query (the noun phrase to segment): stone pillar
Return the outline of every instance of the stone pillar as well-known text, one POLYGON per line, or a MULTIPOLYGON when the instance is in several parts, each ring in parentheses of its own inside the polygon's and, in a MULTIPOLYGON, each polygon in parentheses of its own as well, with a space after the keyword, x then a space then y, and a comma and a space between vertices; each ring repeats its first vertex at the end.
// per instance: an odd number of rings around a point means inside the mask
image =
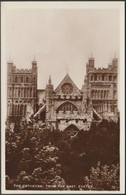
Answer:
POLYGON ((114 88, 113 84, 111 84, 110 91, 110 99, 113 99, 113 86, 114 88))
POLYGON ((111 112, 110 107, 110 103, 108 103, 108 111, 111 112))
POLYGON ((16 88, 16 97, 18 97, 18 88, 16 88))
POLYGON ((34 88, 32 86, 32 98, 34 93, 34 88))
POLYGON ((30 97, 30 88, 28 86, 28 97, 30 97))
POLYGON ((22 88, 22 96, 24 99, 24 88, 22 88))

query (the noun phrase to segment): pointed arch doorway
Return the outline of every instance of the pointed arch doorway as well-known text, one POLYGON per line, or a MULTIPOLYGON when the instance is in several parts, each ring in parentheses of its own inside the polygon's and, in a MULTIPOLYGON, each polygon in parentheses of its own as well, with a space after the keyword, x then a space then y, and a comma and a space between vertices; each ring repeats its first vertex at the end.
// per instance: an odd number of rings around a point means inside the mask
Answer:
POLYGON ((71 136, 72 136, 76 135, 79 131, 79 130, 74 124, 70 124, 64 131, 66 133, 71 136))

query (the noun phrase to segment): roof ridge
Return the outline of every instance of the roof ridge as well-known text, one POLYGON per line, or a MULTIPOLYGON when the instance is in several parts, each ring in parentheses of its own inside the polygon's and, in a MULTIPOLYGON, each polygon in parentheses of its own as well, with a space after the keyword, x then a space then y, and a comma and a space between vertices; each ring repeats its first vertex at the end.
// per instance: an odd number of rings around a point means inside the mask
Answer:
POLYGON ((80 92, 82 91, 76 86, 76 85, 70 76, 69 73, 66 73, 65 77, 63 78, 59 84, 55 89, 54 91, 58 91, 57 90, 62 84, 63 83, 64 83, 65 78, 69 78, 69 79, 75 88, 80 92))

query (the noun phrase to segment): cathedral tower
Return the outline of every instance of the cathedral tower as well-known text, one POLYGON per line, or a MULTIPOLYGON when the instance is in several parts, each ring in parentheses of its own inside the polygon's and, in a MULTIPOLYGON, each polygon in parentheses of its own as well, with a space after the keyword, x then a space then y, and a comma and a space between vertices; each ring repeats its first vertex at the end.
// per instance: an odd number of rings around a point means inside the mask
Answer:
POLYGON ((98 68, 94 67, 94 60, 93 58, 89 58, 89 61, 86 67, 86 75, 84 85, 84 94, 83 99, 84 105, 86 105, 88 109, 92 107, 93 111, 96 111, 102 118, 116 120, 118 119, 118 112, 117 103, 118 97, 117 93, 118 79, 118 59, 114 57, 112 61, 108 66, 107 68, 98 68))
POLYGON ((37 63, 34 59, 32 62, 32 68, 30 69, 17 69, 14 65, 12 61, 9 61, 7 64, 7 106, 7 117, 24 117, 28 111, 28 106, 31 113, 35 113, 36 111, 37 93, 37 63))

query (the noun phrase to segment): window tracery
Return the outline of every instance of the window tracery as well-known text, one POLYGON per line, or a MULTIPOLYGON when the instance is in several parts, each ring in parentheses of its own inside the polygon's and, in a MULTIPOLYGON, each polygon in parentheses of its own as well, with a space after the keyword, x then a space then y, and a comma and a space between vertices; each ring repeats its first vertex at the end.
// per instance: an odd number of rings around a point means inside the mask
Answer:
POLYGON ((62 92, 65 94, 71 94, 73 92, 73 88, 71 84, 69 83, 65 83, 62 87, 62 92))
POLYGON ((62 112, 66 113, 66 111, 71 111, 69 112, 73 113, 73 111, 77 111, 78 110, 76 106, 73 104, 69 102, 66 102, 64 103, 58 107, 57 112, 58 113, 60 111, 64 111, 62 112))

